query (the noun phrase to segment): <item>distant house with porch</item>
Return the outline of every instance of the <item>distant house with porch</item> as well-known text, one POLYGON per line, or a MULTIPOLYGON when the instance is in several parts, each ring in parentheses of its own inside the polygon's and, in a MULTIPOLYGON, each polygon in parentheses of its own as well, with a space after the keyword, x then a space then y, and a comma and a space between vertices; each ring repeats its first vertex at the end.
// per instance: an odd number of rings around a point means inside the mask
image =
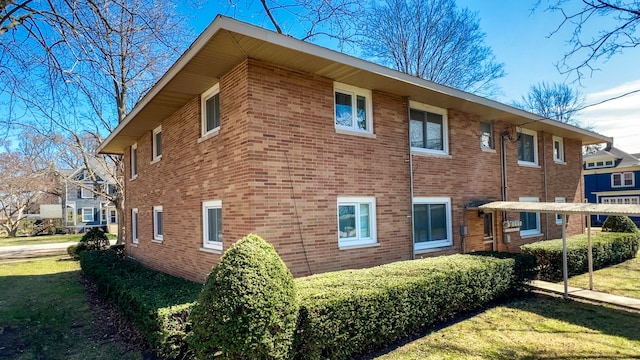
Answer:
MULTIPOLYGON (((90 228, 95 227, 100 227, 109 232, 117 232, 117 225, 118 221, 116 208, 106 199, 97 195, 92 189, 95 185, 91 180, 85 167, 73 170, 59 170, 65 180, 63 190, 63 205, 64 211, 63 226, 75 232, 84 232, 90 228)), ((108 175, 102 174, 97 174, 98 182, 109 194, 115 193, 116 189, 115 182, 108 175)))
MULTIPOLYGON (((587 202, 591 203, 614 204, 640 204, 640 154, 630 154, 614 147, 610 147, 591 154, 583 156, 585 196, 587 202)), ((596 215, 592 215, 592 223, 595 225, 600 225, 606 220, 606 216, 596 215)), ((640 223, 640 217, 632 217, 633 222, 640 223)))

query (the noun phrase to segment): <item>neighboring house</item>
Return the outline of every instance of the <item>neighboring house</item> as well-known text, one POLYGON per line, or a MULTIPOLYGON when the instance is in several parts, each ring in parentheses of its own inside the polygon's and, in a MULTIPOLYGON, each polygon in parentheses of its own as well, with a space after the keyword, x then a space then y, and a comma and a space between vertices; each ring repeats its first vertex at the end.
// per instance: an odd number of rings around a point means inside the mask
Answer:
MULTIPOLYGON (((640 159, 639 154, 629 154, 621 150, 614 147, 609 147, 583 157, 584 166, 584 175, 585 197, 588 203, 617 204, 640 204, 640 159)), ((592 223, 595 225, 600 225, 606 220, 606 216, 592 215, 592 223)), ((632 217, 635 223, 640 223, 640 217, 632 217)))
MULTIPOLYGON (((90 179, 85 168, 80 168, 73 170, 60 170, 64 178, 69 179, 68 181, 64 181, 63 190, 63 205, 64 211, 63 226, 77 232, 84 232, 89 228, 96 227, 100 227, 109 232, 117 232, 117 225, 118 221, 116 208, 107 200, 99 196, 91 190, 95 185, 90 179)), ((108 175, 103 175, 97 174, 98 184, 105 189, 111 194, 115 192, 116 188, 115 184, 108 175)))
MULTIPOLYGON (((245 234, 256 233, 272 243, 295 276, 349 268, 358 268, 421 257, 492 249, 518 252, 520 244, 561 236, 561 227, 553 214, 528 213, 484 214, 476 206, 494 200, 581 202, 583 198, 581 145, 611 142, 610 138, 447 87, 231 19, 218 17, 136 106, 99 148, 102 153, 123 154, 125 159, 127 255, 153 268, 202 282, 225 250, 245 234)), ((582 233, 585 223, 583 217, 570 217, 568 233, 582 233)))

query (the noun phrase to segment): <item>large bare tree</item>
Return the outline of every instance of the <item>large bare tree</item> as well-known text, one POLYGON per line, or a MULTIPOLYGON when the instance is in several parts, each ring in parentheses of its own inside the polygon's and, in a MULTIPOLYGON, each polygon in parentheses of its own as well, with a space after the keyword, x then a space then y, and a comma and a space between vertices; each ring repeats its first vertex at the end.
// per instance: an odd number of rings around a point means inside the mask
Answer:
POLYGON ((11 80, 17 83, 9 89, 15 112, 11 121, 54 141, 61 141, 79 160, 79 166, 86 168, 94 185, 89 190, 115 204, 120 221, 119 242, 124 240, 124 200, 123 163, 121 157, 95 154, 96 145, 122 121, 130 110, 188 44, 184 18, 174 9, 174 3, 139 0, 79 0, 71 2, 63 0, 40 2, 40 8, 30 10, 30 14, 21 25, 2 37, 3 49, 11 52, 5 59, 5 67, 11 69, 11 80), (111 194, 98 184, 98 173, 105 174, 116 180, 117 191, 111 194))
POLYGON ((539 0, 537 6, 546 6, 546 10, 562 14, 562 21, 552 33, 553 36, 562 29, 568 29, 572 32, 569 39, 570 49, 565 54, 557 65, 558 69, 565 74, 574 73, 579 81, 585 75, 591 75, 597 68, 598 61, 606 60, 628 48, 634 48, 640 45, 640 34, 637 29, 640 22, 640 1, 634 0, 539 0))
POLYGON ((374 61, 393 67, 402 72, 462 90, 488 96, 495 95, 497 90, 495 80, 504 76, 504 65, 496 61, 491 49, 484 42, 485 35, 480 28, 478 16, 466 8, 458 8, 453 0, 385 0, 377 2, 373 2, 367 12, 361 16, 363 32, 360 43, 366 55, 374 61))

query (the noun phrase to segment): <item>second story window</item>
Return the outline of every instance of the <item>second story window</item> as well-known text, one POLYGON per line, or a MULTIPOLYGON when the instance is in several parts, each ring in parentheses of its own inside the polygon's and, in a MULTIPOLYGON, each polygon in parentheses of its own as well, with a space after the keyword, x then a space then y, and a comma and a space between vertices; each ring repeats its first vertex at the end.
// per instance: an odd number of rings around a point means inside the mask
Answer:
POLYGON ((213 133, 220 128, 220 101, 219 84, 217 84, 205 92, 201 97, 201 111, 202 115, 201 134, 202 137, 213 133))
POLYGON ((563 138, 561 137, 553 136, 553 154, 554 162, 564 163, 565 162, 564 149, 563 138))
POLYGON ((138 162, 137 143, 132 145, 131 150, 131 179, 133 179, 137 178, 138 172, 138 165, 137 167, 138 162))
POLYGON ((495 149, 494 144, 493 131, 493 127, 491 122, 486 122, 482 121, 484 122, 480 122, 480 127, 481 149, 495 149))
POLYGON ((615 173, 611 174, 612 187, 630 187, 634 186, 634 173, 632 172, 626 172, 622 173, 615 173))
POLYGON ((410 133, 412 150, 420 152, 446 155, 449 151, 448 146, 448 137, 447 110, 427 105, 418 103, 412 101, 410 105, 410 133))
POLYGON ((335 116, 335 125, 336 129, 347 130, 351 130, 360 132, 373 133, 371 93, 372 91, 336 82, 334 86, 335 116))
POLYGON ((518 141, 518 164, 523 165, 538 165, 537 137, 537 132, 531 130, 523 129, 519 132, 518 141))
POLYGON ((152 161, 156 161, 161 159, 162 155, 162 126, 160 125, 155 129, 153 130, 152 139, 152 144, 153 156, 152 161))
POLYGON ((94 198, 94 193, 87 187, 91 187, 91 184, 85 184, 86 187, 81 187, 80 192, 81 194, 80 198, 85 199, 90 199, 94 198))

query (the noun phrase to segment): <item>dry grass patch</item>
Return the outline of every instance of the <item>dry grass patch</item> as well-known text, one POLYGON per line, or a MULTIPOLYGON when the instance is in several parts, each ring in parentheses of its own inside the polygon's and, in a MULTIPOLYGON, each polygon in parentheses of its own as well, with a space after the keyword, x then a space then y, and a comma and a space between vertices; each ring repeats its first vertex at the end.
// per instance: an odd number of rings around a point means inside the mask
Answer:
POLYGON ((587 358, 610 359, 621 359, 638 358, 640 351, 640 314, 626 312, 610 308, 539 295, 493 308, 471 318, 436 331, 377 358, 380 359, 559 359, 583 359, 587 358))

